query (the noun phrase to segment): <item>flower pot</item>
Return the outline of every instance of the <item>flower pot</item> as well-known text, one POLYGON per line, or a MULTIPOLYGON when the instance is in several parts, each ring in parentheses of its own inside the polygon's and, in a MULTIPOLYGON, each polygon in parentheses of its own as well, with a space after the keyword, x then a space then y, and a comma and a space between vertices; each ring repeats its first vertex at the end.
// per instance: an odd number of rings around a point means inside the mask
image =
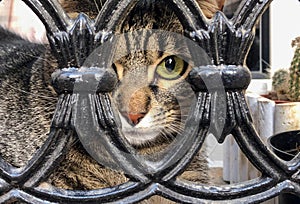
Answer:
POLYGON ((271 136, 268 140, 268 144, 275 154, 280 158, 286 161, 288 161, 294 158, 300 150, 300 130, 296 130, 294 131, 289 131, 281 133, 271 136))
MULTIPOLYGON (((249 92, 245 94, 253 120, 256 129, 262 141, 267 145, 267 141, 270 136, 283 132, 294 130, 300 130, 300 102, 277 101, 271 100, 258 94, 249 92)), ((256 169, 248 160, 241 150, 239 149, 237 144, 232 137, 228 137, 225 142, 224 148, 223 173, 223 179, 231 183, 237 183, 257 178, 261 175, 261 172, 256 169)), ((278 204, 279 196, 262 203, 267 204, 278 204)), ((289 194, 283 194, 286 195, 291 195, 289 194)), ((282 195, 279 197, 282 198, 282 195)))
MULTIPOLYGON (((274 153, 280 158, 286 161, 289 161, 293 159, 300 151, 300 130, 296 130, 294 131, 289 131, 280 133, 269 137, 267 141, 269 146, 274 153)), ((281 193, 279 197, 279 204, 299 204, 300 202, 300 197, 297 196, 293 194, 285 193, 281 193)))

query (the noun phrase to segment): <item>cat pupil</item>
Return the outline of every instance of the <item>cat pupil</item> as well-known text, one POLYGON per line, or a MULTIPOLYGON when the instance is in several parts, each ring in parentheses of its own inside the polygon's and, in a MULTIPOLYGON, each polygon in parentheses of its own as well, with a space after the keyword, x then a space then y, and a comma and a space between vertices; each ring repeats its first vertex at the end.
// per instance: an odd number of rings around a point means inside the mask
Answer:
POLYGON ((165 60, 165 65, 166 69, 170 72, 174 71, 176 63, 176 62, 173 57, 170 57, 165 60))

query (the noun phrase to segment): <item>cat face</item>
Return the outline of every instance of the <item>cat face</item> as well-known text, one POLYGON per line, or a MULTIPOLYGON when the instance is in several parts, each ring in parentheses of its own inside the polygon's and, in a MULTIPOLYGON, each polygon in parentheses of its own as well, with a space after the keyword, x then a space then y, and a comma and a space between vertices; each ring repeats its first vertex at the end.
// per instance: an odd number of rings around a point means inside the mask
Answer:
POLYGON ((150 30, 140 30, 137 32, 131 32, 120 36, 116 50, 114 68, 118 76, 119 80, 112 97, 118 109, 123 133, 125 137, 132 145, 139 146, 148 146, 152 143, 170 141, 183 130, 184 124, 189 111, 190 106, 194 99, 194 95, 190 86, 185 80, 191 68, 191 58, 189 54, 188 41, 180 35, 171 32, 150 30))
POLYGON ((173 55, 167 55, 159 58, 150 65, 143 65, 134 69, 128 69, 119 64, 116 69, 123 70, 124 75, 121 78, 118 85, 113 93, 113 98, 117 105, 119 111, 122 124, 122 129, 126 138, 131 144, 138 145, 144 145, 157 140, 169 139, 169 138, 174 136, 182 130, 183 119, 186 115, 193 95, 191 94, 187 97, 183 108, 183 103, 178 101, 178 97, 182 97, 183 93, 190 90, 184 79, 189 71, 189 65, 180 58, 173 55))

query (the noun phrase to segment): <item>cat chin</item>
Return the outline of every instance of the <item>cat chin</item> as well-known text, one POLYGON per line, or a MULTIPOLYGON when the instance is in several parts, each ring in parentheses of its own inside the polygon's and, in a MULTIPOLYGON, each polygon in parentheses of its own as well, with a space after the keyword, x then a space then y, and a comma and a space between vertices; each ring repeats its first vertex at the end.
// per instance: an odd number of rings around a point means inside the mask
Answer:
POLYGON ((161 135, 161 133, 164 127, 160 126, 149 126, 149 124, 146 117, 138 125, 134 126, 130 125, 126 120, 121 114, 119 114, 122 127, 122 131, 125 138, 131 145, 136 146, 147 146, 158 139, 161 135), (144 125, 142 124, 145 123, 144 125))
POLYGON ((139 128, 123 129, 122 127, 122 131, 124 135, 124 136, 128 142, 132 145, 137 146, 147 146, 159 138, 161 134, 161 129, 159 128, 144 128, 146 129, 139 128))

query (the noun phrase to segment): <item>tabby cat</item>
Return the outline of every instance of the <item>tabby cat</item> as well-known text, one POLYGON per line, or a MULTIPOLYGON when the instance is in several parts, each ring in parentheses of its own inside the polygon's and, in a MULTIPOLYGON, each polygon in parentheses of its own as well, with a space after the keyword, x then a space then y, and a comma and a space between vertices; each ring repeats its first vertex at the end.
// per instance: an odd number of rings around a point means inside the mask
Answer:
MULTIPOLYGON (((120 37, 120 45, 118 49, 113 67, 117 74, 119 82, 112 96, 118 107, 125 137, 141 154, 152 154, 162 149, 171 142, 182 129, 193 95, 184 79, 191 68, 190 64, 176 53, 188 53, 187 49, 174 44, 177 43, 165 43, 163 51, 154 51, 134 49, 135 43, 135 37, 133 32, 131 41, 123 42, 124 38, 120 37), (125 45, 133 50, 125 56, 119 56, 125 45), (176 45, 177 52, 173 52, 176 45), (181 100, 183 98, 190 100, 181 100)), ((0 91, 5 94, 0 94, 0 154, 8 162, 14 166, 22 168, 46 139, 57 100, 57 95, 51 85, 51 74, 59 67, 48 45, 36 44, 28 41, 0 27, 0 91)), ((52 175, 48 178, 48 182, 57 187, 67 189, 95 189, 123 183, 128 179, 120 172, 105 168, 90 157, 78 141, 74 141, 72 148, 64 160, 52 175)), ((164 2, 157 0, 141 0, 118 29, 118 33, 126 33, 142 29, 158 29, 183 34, 183 29, 176 16, 164 2)), ((64 0, 61 5, 73 18, 79 12, 85 12, 92 18, 96 16, 106 0, 64 0)), ((204 151, 196 157, 182 177, 187 180, 208 182, 207 165, 204 151)), ((207 17, 211 18, 216 11, 222 7, 224 0, 198 0, 199 5, 207 17)), ((172 42, 173 38, 165 42, 172 42)))

